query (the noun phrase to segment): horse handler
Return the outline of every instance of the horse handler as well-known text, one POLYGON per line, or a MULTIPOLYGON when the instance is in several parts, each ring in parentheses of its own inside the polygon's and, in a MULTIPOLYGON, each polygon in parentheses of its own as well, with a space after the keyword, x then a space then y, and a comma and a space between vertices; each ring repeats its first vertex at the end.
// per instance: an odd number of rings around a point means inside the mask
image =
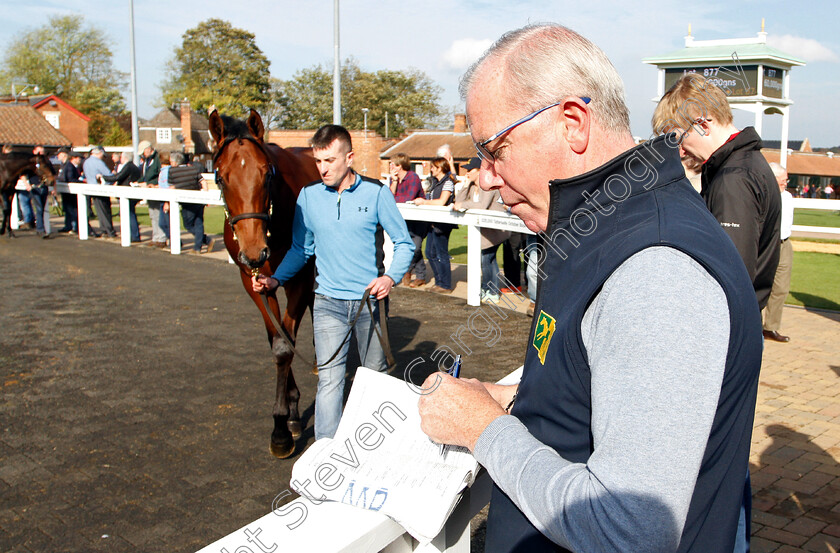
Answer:
POLYGON ((352 328, 362 365, 381 372, 387 369, 384 353, 375 333, 374 325, 380 322, 379 308, 373 300, 386 298, 408 269, 414 250, 414 245, 391 192, 378 181, 361 176, 351 169, 354 157, 350 133, 339 125, 326 125, 317 130, 311 141, 314 156, 322 181, 302 189, 297 200, 293 229, 292 246, 272 276, 257 275, 251 280, 255 292, 271 291, 284 284, 301 270, 312 255, 316 256, 316 292, 313 309, 313 327, 319 380, 315 406, 315 439, 334 436, 342 414, 346 361, 349 343, 343 339, 352 328), (395 247, 392 263, 386 274, 383 263, 383 228, 391 239, 395 247), (359 309, 366 289, 370 290, 369 308, 359 309), (356 312, 360 313, 353 327, 356 312))

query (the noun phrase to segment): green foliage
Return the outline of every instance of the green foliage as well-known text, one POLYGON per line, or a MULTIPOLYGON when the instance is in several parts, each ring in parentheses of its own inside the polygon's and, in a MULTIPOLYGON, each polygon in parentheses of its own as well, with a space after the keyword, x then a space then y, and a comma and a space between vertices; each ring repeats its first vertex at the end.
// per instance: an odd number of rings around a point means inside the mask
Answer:
POLYGON ((188 98, 193 108, 202 112, 215 105, 222 113, 238 116, 244 115, 249 108, 262 109, 269 101, 271 86, 269 71, 270 63, 256 44, 254 35, 247 31, 233 27, 229 22, 218 19, 210 19, 187 31, 182 36, 182 42, 167 65, 167 79, 161 86, 162 97, 160 105, 164 107, 188 98))
POLYGON ((23 31, 11 41, 5 52, 0 73, 0 86, 4 92, 11 91, 12 81, 36 84, 43 93, 55 93, 87 115, 95 112, 116 115, 126 108, 118 87, 124 84, 126 76, 115 69, 112 62, 111 41, 103 31, 84 24, 84 15, 51 16, 47 24, 40 27, 23 31))
MULTIPOLYGON (((441 90, 425 73, 415 69, 400 71, 384 70, 369 72, 361 70, 356 61, 351 58, 345 61, 341 68, 342 124, 349 129, 364 129, 364 113, 361 108, 368 108, 368 128, 385 136, 385 114, 388 113, 389 136, 397 136, 409 128, 422 128, 437 122, 442 112, 439 102, 441 90)), ((313 129, 332 122, 332 70, 319 64, 299 71, 288 81, 282 82, 275 101, 282 107, 283 112, 277 123, 286 128, 313 129)))

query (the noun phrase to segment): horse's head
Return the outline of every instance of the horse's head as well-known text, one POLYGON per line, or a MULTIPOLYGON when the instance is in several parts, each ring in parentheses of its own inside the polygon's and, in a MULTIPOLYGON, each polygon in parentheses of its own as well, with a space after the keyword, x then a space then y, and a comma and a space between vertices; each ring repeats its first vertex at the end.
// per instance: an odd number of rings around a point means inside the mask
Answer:
POLYGON ((55 184, 57 175, 53 166, 48 157, 44 154, 34 154, 33 159, 36 175, 40 178, 41 182, 51 186, 55 184))
POLYGON ((209 125, 211 134, 218 145, 214 160, 217 184, 221 190, 226 209, 227 221, 239 246, 239 261, 252 269, 260 268, 267 260, 270 253, 267 242, 267 233, 271 201, 269 187, 273 174, 272 164, 263 142, 264 126, 258 113, 252 109, 246 122, 220 115, 215 110, 210 114, 209 125))

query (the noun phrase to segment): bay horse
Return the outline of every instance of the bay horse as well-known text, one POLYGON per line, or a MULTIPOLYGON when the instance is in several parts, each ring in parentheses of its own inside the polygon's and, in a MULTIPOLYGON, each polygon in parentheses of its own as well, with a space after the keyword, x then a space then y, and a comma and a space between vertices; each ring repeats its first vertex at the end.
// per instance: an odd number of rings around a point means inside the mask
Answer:
POLYGON ((297 197, 302 187, 321 178, 310 149, 296 148, 285 149, 264 141, 264 126, 259 114, 252 109, 246 122, 212 112, 209 119, 210 133, 218 145, 214 158, 217 182, 225 207, 224 243, 231 257, 239 267, 243 286, 262 314, 277 371, 276 395, 273 410, 274 426, 270 442, 270 452, 276 457, 287 458, 294 452, 295 441, 302 433, 298 404, 300 395, 291 368, 294 352, 281 332, 293 343, 307 306, 311 309, 314 299, 314 259, 282 288, 286 298, 286 309, 281 318, 276 295, 281 289, 268 294, 267 305, 283 328, 275 328, 259 294, 252 289, 252 274, 272 275, 291 246, 293 221, 297 197))
MULTIPOLYGON (((24 175, 35 175, 40 178, 42 182, 50 186, 55 184, 57 175, 48 157, 44 154, 40 154, 17 152, 0 153, 0 202, 2 202, 2 209, 3 219, 0 228, 0 235, 7 233, 9 237, 15 237, 11 227, 11 215, 12 199, 15 192, 15 187, 19 178, 24 175)), ((45 217, 48 209, 45 205, 45 217)))

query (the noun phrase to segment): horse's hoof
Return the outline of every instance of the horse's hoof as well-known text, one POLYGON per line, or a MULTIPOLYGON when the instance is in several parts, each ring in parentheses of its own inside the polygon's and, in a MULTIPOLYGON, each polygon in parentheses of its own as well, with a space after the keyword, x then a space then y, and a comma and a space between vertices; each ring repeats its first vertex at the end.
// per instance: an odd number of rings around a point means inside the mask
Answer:
POLYGON ((276 444, 273 440, 270 444, 270 452, 273 456, 277 458, 284 459, 290 457, 294 453, 295 447, 294 441, 290 441, 290 443, 285 445, 281 444, 276 444))
POLYGON ((287 423, 287 427, 290 432, 293 439, 296 439, 300 437, 302 433, 302 429, 301 424, 299 420, 294 421, 290 420, 287 423))

